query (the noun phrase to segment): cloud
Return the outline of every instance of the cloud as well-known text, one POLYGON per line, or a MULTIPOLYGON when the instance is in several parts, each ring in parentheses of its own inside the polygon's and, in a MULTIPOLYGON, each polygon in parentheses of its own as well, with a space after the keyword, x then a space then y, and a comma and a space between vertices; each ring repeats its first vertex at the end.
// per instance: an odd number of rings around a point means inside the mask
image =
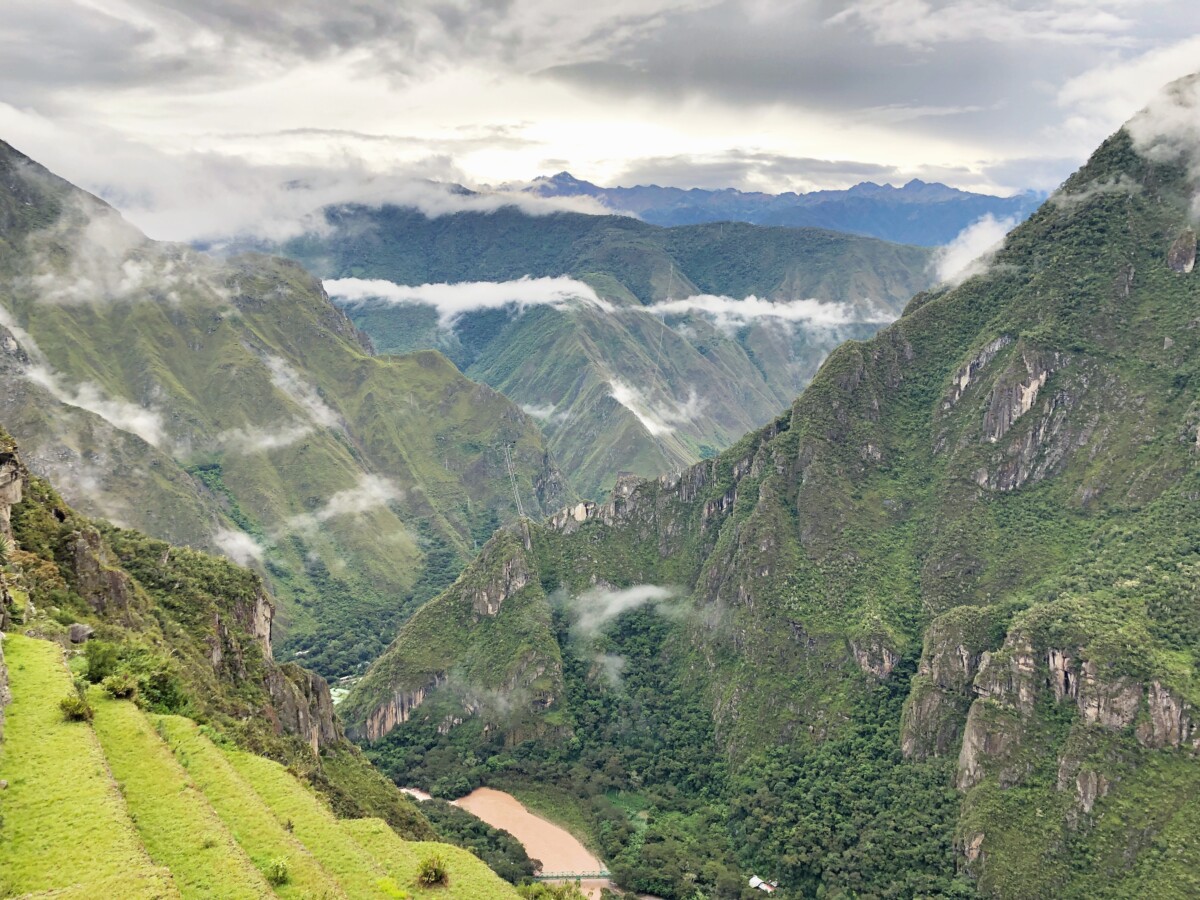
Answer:
POLYGON ((638 585, 622 589, 598 587, 570 599, 567 603, 574 614, 573 634, 586 640, 597 636, 606 624, 623 613, 647 605, 654 605, 676 598, 680 592, 674 588, 651 585, 638 585))
POLYGON ((1106 46, 1124 43, 1123 37, 1135 28, 1136 20, 1102 8, 1126 6, 1121 0, 1093 0, 1089 3, 1053 2, 1034 9, 999 0, 953 0, 937 3, 926 0, 855 0, 829 19, 829 23, 852 23, 866 30, 878 44, 897 44, 914 47, 978 40, 1001 42, 1026 41, 1059 44, 1096 44, 1106 46))
POLYGON ((215 544, 222 553, 239 564, 245 566, 262 561, 265 554, 265 548, 252 537, 244 532, 235 530, 222 528, 215 534, 213 539, 215 544))
MULTIPOLYGON (((282 358, 266 354, 264 360, 270 372, 272 383, 294 403, 302 408, 309 417, 316 425, 327 428, 337 428, 341 426, 341 417, 324 402, 314 385, 308 382, 282 358)), ((296 441, 304 435, 298 435, 296 441)))
POLYGON ((522 404, 521 409, 528 415, 540 421, 547 422, 556 422, 564 420, 567 416, 566 412, 560 413, 556 413, 556 405, 549 403, 542 405, 522 404))
POLYGON ((600 298, 590 286, 583 282, 567 277, 550 277, 532 278, 527 276, 518 280, 503 282, 469 282, 426 284, 417 286, 401 285, 389 281, 352 278, 326 280, 324 286, 330 296, 343 305, 424 305, 434 307, 438 313, 440 328, 451 328, 459 317, 468 312, 489 309, 501 309, 512 306, 523 312, 529 306, 546 305, 561 309, 576 301, 611 312, 615 307, 600 298))
POLYGON ((623 655, 605 653, 596 655, 594 662, 594 672, 600 676, 613 688, 619 688, 622 682, 622 676, 628 661, 623 655))
POLYGON ((997 219, 989 213, 967 227, 949 244, 939 249, 933 261, 937 276, 940 281, 953 285, 957 285, 974 276, 986 271, 989 258, 1002 247, 1007 234, 1018 223, 1015 218, 997 219))
POLYGON ((737 328, 759 319, 769 319, 792 323, 802 323, 814 326, 836 326, 857 323, 889 323, 896 317, 880 306, 865 314, 848 304, 831 303, 814 299, 798 299, 787 301, 773 301, 752 296, 741 299, 716 295, 696 295, 685 299, 662 301, 645 308, 648 312, 659 315, 701 314, 710 317, 718 327, 727 329, 737 328))
POLYGON ((25 372, 25 377, 46 390, 60 402, 90 412, 103 418, 116 428, 136 435, 151 445, 158 447, 167 441, 161 413, 120 398, 111 397, 100 385, 89 381, 81 382, 73 387, 67 384, 63 376, 45 365, 33 365, 25 372))
POLYGON ((672 433, 677 425, 694 421, 701 411, 703 404, 694 389, 690 390, 688 400, 683 403, 670 399, 658 401, 649 399, 641 390, 615 377, 609 377, 610 396, 632 413, 652 436, 659 436, 672 433))
POLYGON ((1087 184, 1084 189, 1070 193, 1060 190, 1049 197, 1048 202, 1063 211, 1071 211, 1087 204, 1097 197, 1115 195, 1132 196, 1142 192, 1142 185, 1123 173, 1114 179, 1094 181, 1087 184))
POLYGON ((1194 176, 1200 173, 1200 72, 1173 82, 1155 95, 1151 102, 1129 122, 1128 129, 1137 153, 1154 162, 1163 163, 1184 162, 1194 176))
POLYGON ((226 451, 245 454, 259 453, 291 446, 314 432, 314 425, 297 421, 290 424, 271 428, 262 428, 251 426, 227 430, 219 433, 215 439, 216 444, 226 451))
POLYGON ((897 180, 906 175, 895 165, 849 160, 836 160, 789 156, 760 150, 731 148, 714 154, 681 154, 631 160, 615 180, 622 185, 656 185, 686 189, 696 188, 719 190, 732 187, 742 190, 774 192, 779 184, 788 184, 799 190, 834 187, 845 187, 865 181, 897 180))
POLYGON ((279 529, 279 535, 291 533, 314 534, 322 524, 337 518, 354 515, 359 515, 403 498, 404 492, 389 479, 375 475, 367 474, 360 477, 359 483, 351 488, 340 491, 331 496, 328 501, 313 513, 304 513, 289 517, 279 529))

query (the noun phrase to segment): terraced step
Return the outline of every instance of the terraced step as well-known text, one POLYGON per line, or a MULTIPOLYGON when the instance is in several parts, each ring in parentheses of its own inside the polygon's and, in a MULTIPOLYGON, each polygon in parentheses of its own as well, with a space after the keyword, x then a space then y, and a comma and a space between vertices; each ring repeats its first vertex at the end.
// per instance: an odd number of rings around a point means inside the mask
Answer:
POLYGON ((275 887, 275 893, 282 898, 325 898, 343 900, 346 896, 336 878, 326 870, 260 799, 248 780, 241 776, 223 752, 204 735, 194 721, 176 716, 156 716, 154 720, 175 756, 186 769, 224 824, 249 856, 260 862, 283 859, 287 861, 288 882, 275 887))
POLYGON ((93 725, 114 777, 122 788, 127 805, 150 858, 157 864, 169 868, 184 900, 251 900, 272 895, 272 889, 259 870, 235 840, 204 795, 144 715, 132 702, 109 699, 100 689, 93 689, 89 698, 96 713, 93 725))
POLYGON ((9 785, 0 795, 0 896, 42 893, 46 896, 89 898, 172 898, 180 896, 170 874, 153 866, 110 773, 96 735, 86 723, 64 721, 58 701, 74 692, 71 676, 65 665, 60 647, 50 642, 11 634, 5 637, 3 647, 8 667, 12 702, 6 709, 5 739, 0 746, 0 775, 9 785))
POLYGON ((273 761, 244 752, 226 749, 222 751, 233 767, 253 788, 279 822, 288 824, 296 837, 328 872, 334 875, 348 898, 404 897, 405 893, 374 858, 356 842, 319 798, 291 775, 284 767, 273 761))
POLYGON ((468 850, 443 843, 403 841, 381 818, 341 820, 340 825, 389 872, 392 878, 414 897, 444 898, 449 895, 458 900, 500 900, 517 897, 515 890, 468 850), (448 885, 421 889, 417 884, 417 873, 420 861, 437 854, 446 862, 449 875, 448 885))

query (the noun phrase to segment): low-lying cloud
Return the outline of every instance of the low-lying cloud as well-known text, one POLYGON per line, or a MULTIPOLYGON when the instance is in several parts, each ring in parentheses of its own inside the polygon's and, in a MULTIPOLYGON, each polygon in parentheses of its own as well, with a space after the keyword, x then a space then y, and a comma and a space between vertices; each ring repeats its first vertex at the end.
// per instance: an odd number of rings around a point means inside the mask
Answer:
POLYGON ((598 587, 570 599, 569 604, 575 615, 573 630, 576 636, 586 639, 594 638, 611 621, 623 613, 643 606, 659 604, 674 599, 679 593, 675 588, 653 585, 638 585, 622 589, 598 587))
POLYGON ((521 409, 528 415, 541 422, 552 423, 562 421, 568 416, 565 412, 557 412, 554 404, 548 403, 543 405, 525 404, 521 404, 521 409))
MULTIPOLYGON (((1152 162, 1163 163, 1181 162, 1187 166, 1192 177, 1200 177, 1200 73, 1173 82, 1159 92, 1151 102, 1128 123, 1128 130, 1138 153, 1152 162)), ((1200 195, 1193 204, 1193 212, 1200 215, 1200 195)))
POLYGON ((368 474, 362 476, 356 486, 334 493, 325 504, 312 513, 302 513, 288 518, 279 530, 280 535, 289 533, 314 534, 322 524, 337 518, 352 515, 359 515, 401 499, 405 494, 394 482, 381 476, 368 474))
POLYGON ((681 402, 670 399, 652 400, 641 390, 619 379, 610 378, 609 383, 611 397, 633 414, 652 436, 659 436, 672 433, 677 425, 694 421, 703 407, 703 402, 694 389, 690 390, 687 401, 681 402))
POLYGON ((280 357, 267 355, 264 360, 270 372, 273 385, 304 411, 317 426, 328 428, 340 427, 341 422, 340 416, 324 402, 316 388, 302 377, 293 367, 280 357))
POLYGON ((220 551, 226 556, 241 565, 247 566, 257 562, 261 562, 265 554, 265 548, 257 541, 247 533, 237 530, 222 528, 215 534, 213 540, 220 551))
POLYGON ((100 385, 90 381, 85 381, 73 386, 69 385, 63 376, 45 365, 33 365, 24 373, 28 379, 46 390, 60 402, 92 413, 104 419, 118 429, 136 435, 151 445, 158 447, 163 445, 166 439, 163 418, 160 412, 120 398, 111 397, 100 385))
POLYGON ((266 452, 291 446, 314 432, 315 428, 312 424, 295 421, 291 423, 271 428, 262 428, 250 426, 223 431, 216 436, 216 443, 222 449, 228 452, 247 454, 266 452))
POLYGON ((720 295, 696 295, 688 298, 659 302, 645 308, 649 312, 660 315, 701 314, 710 317, 717 326, 727 330, 743 326, 757 320, 766 319, 817 326, 835 326, 856 323, 889 323, 896 317, 881 307, 875 307, 864 313, 849 304, 827 302, 815 299, 798 299, 783 301, 773 301, 752 295, 741 299, 720 295))
POLYGON ((1098 197, 1115 195, 1134 196, 1142 191, 1142 185, 1122 172, 1117 178, 1094 181, 1088 184, 1081 190, 1069 193, 1060 190, 1051 196, 1047 201, 1060 210, 1071 211, 1086 205, 1098 197))
POLYGON ((440 328, 451 329, 459 317, 469 312, 512 307, 523 312, 527 307, 543 305, 561 309, 574 303, 589 305, 610 312, 615 308, 602 298, 586 283, 566 276, 533 278, 528 276, 517 280, 502 282, 466 282, 425 284, 414 286, 397 284, 386 280, 349 278, 328 280, 323 283, 327 293, 342 305, 362 306, 383 305, 421 305, 436 308, 440 328))
POLYGON ((982 274, 987 270, 991 258, 1002 248, 1006 236, 1018 223, 1017 218, 996 219, 992 214, 988 214, 967 227, 949 244, 939 249, 933 262, 939 281, 955 286, 976 275, 982 274))

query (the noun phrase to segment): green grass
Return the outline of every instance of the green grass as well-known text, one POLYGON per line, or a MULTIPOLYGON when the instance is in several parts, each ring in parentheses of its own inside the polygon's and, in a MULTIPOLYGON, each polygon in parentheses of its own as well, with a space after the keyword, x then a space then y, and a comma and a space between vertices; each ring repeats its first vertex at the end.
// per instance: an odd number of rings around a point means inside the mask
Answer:
POLYGON ((457 900, 496 900, 517 896, 515 890, 487 867, 484 863, 467 850, 447 844, 431 842, 408 842, 401 840, 384 821, 372 819, 343 820, 340 825, 360 845, 381 862, 395 881, 415 897, 453 897, 457 900), (416 876, 420 861, 433 854, 439 855, 446 861, 450 875, 448 887, 421 888, 417 885, 416 876))
POLYGON ((147 718, 132 702, 109 699, 98 689, 93 689, 90 698, 95 710, 94 726, 114 777, 121 786, 132 817, 153 862, 170 868, 184 898, 253 898, 270 894, 270 887, 234 839, 188 773, 155 732, 147 718))
POLYGON ((6 710, 5 742, 0 746, 0 775, 10 786, 0 794, 0 894, 15 895, 70 888, 69 896, 117 896, 108 888, 122 883, 122 897, 179 897, 170 876, 154 869, 108 769, 95 733, 85 724, 64 722, 57 702, 74 689, 57 644, 10 634, 3 640, 13 700, 6 710))
POLYGON ((227 750, 225 754, 235 770, 249 783, 280 823, 291 823, 293 834, 336 879, 350 898, 373 898, 404 895, 374 858, 358 844, 320 800, 293 777, 279 764, 261 757, 239 751, 227 750))
POLYGON ((230 761, 199 729, 194 722, 178 716, 160 716, 156 720, 171 749, 249 857, 264 864, 274 859, 287 858, 289 882, 274 889, 281 898, 344 897, 335 880, 258 797, 250 783, 239 774, 230 761))

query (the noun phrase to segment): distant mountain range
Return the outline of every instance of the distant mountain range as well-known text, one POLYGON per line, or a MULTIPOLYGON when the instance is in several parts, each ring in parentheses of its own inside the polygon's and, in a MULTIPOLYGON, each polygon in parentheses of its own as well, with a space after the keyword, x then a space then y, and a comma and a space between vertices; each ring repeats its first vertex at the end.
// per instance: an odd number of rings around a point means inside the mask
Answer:
POLYGON ((845 190, 825 190, 802 194, 745 192, 730 188, 720 190, 684 189, 654 185, 604 188, 562 172, 551 177, 539 177, 521 190, 543 197, 591 196, 616 212, 632 213, 648 223, 669 226, 726 221, 739 221, 762 225, 820 227, 902 243, 933 247, 948 243, 968 225, 989 214, 999 219, 1025 220, 1045 197, 1029 191, 1008 198, 962 191, 943 184, 912 180, 901 187, 864 182, 845 190))
POLYGON ((430 218, 413 208, 349 206, 327 210, 328 229, 276 248, 328 280, 325 285, 380 352, 404 353, 433 348, 445 353, 469 377, 502 392, 536 419, 562 472, 580 494, 597 499, 609 493, 622 472, 651 477, 685 467, 726 447, 745 432, 771 420, 811 378, 830 350, 847 339, 865 339, 899 314, 910 297, 930 285, 930 250, 828 231, 728 223, 662 228, 628 217, 569 213, 530 216, 510 206, 490 213, 466 212, 430 218), (526 278, 553 280, 592 302, 528 303, 526 278), (411 300, 414 293, 455 298, 454 312, 411 300), (478 298, 498 291, 512 303, 481 308, 478 298), (371 280, 347 300, 340 279, 371 280), (370 294, 408 294, 395 303, 370 294))

